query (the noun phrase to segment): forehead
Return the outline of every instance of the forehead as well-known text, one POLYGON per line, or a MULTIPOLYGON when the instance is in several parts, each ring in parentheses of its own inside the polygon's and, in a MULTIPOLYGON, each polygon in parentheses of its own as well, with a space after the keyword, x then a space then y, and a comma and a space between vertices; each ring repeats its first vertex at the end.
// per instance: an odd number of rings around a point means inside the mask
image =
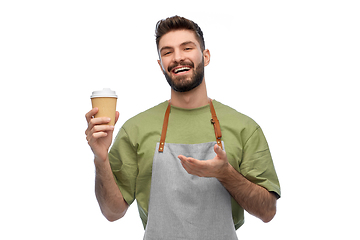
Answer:
POLYGON ((200 47, 200 44, 197 39, 195 32, 194 32, 190 30, 184 30, 174 30, 169 32, 162 36, 159 42, 159 49, 161 49, 164 47, 175 47, 180 45, 185 42, 192 42, 198 46, 200 47))

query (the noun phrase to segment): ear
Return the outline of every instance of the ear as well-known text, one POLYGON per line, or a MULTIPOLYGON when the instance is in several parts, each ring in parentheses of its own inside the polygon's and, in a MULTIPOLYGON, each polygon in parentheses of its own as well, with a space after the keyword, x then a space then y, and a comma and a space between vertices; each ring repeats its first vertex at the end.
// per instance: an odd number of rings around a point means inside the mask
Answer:
POLYGON ((158 63, 163 74, 164 74, 164 69, 162 65, 161 60, 157 60, 158 63))
POLYGON ((206 48, 203 52, 204 62, 204 66, 207 66, 210 62, 210 51, 207 49, 206 48))

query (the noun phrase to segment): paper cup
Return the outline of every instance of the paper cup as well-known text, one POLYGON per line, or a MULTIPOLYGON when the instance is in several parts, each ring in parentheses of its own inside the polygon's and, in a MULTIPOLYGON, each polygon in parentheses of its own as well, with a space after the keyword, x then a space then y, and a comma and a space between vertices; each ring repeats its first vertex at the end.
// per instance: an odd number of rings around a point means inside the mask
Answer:
POLYGON ((117 96, 115 92, 108 88, 104 88, 103 90, 99 91, 94 91, 91 96, 92 106, 93 108, 97 107, 99 110, 97 114, 96 113, 95 118, 102 117, 108 117, 112 120, 107 124, 110 125, 115 125, 116 105, 117 100, 117 96))

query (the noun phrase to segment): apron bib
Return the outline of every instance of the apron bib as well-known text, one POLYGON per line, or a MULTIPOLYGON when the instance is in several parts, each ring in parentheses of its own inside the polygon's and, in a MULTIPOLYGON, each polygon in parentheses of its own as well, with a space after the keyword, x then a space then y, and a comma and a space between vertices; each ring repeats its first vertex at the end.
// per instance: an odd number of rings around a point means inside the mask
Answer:
POLYGON ((207 178, 195 176, 186 172, 177 156, 181 154, 201 160, 213 159, 216 155, 213 149, 215 144, 219 144, 222 147, 220 127, 213 107, 210 101, 210 108, 211 108, 216 138, 216 142, 212 142, 196 144, 179 144, 165 143, 165 138, 170 108, 170 102, 165 115, 161 140, 156 147, 153 161, 151 187, 149 205, 147 225, 145 231, 144 240, 171 240, 176 239, 199 240, 237 240, 235 229, 232 217, 231 198, 230 194, 216 178, 207 178))

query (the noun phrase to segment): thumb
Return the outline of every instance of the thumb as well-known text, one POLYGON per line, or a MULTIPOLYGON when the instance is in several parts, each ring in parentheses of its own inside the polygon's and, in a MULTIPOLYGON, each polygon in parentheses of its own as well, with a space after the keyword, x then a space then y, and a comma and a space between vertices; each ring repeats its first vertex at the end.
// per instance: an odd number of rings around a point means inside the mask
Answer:
POLYGON ((214 148, 214 152, 216 153, 219 158, 226 158, 226 154, 224 150, 222 150, 220 146, 217 144, 215 144, 214 148))

